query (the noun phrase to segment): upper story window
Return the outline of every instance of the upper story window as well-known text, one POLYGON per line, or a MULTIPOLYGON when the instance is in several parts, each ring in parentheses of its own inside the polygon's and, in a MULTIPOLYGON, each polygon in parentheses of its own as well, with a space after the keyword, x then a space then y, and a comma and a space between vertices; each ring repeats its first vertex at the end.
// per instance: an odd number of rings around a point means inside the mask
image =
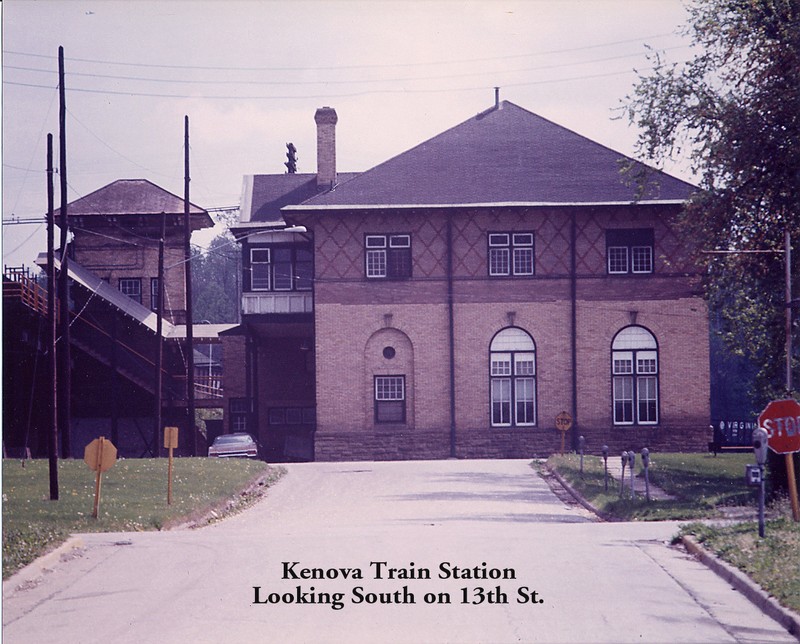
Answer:
POLYGON ((606 231, 607 261, 607 274, 648 274, 653 273, 654 241, 653 229, 614 229, 606 231))
POLYGON ((377 279, 405 279, 410 277, 412 272, 411 253, 411 236, 407 234, 375 235, 365 235, 365 273, 368 278, 377 279))
POLYGON ((119 278, 119 290, 124 294, 140 304, 142 303, 142 282, 141 278, 119 278))
POLYGON ((515 232, 488 233, 488 262, 489 276, 529 276, 534 275, 535 268, 534 257, 534 234, 530 232, 519 233, 515 232))
POLYGON ((151 278, 150 283, 150 307, 152 311, 156 312, 158 309, 158 278, 151 278))
POLYGON ((312 252, 307 249, 287 247, 256 247, 250 249, 250 286, 252 291, 279 291, 308 290, 312 289, 313 271, 313 259, 312 252))

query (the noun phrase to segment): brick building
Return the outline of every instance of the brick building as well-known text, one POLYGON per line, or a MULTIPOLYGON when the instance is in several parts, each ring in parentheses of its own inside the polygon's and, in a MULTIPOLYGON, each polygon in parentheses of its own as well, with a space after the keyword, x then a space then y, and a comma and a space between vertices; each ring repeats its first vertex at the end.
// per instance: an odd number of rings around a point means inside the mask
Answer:
POLYGON ((244 255, 243 325, 235 332, 248 368, 229 411, 241 410, 238 427, 257 430, 278 458, 305 457, 319 460, 472 457, 525 457, 552 453, 561 444, 554 417, 566 410, 575 421, 567 440, 574 445, 582 434, 590 451, 632 449, 705 449, 709 436, 709 361, 707 309, 687 250, 675 232, 675 219, 693 188, 680 180, 634 163, 632 172, 645 171, 642 185, 620 175, 622 155, 510 103, 499 102, 492 108, 362 174, 340 175, 335 170, 335 111, 318 110, 318 175, 261 175, 246 178, 239 229, 244 255))

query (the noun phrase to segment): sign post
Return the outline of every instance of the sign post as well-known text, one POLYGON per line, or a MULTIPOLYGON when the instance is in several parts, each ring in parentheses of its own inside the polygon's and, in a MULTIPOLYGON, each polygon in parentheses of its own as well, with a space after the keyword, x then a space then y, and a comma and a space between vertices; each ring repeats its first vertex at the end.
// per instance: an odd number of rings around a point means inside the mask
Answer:
POLYGON ((85 449, 84 460, 90 469, 96 472, 95 493, 94 503, 92 517, 96 519, 98 516, 101 486, 101 473, 111 468, 116 461, 117 453, 117 449, 110 441, 103 437, 99 437, 88 444, 85 449))
POLYGON ((173 453, 173 449, 178 448, 178 427, 164 427, 164 446, 168 451, 168 481, 167 504, 171 506, 172 496, 172 489, 173 453))
POLYGON ((793 399, 770 401, 758 418, 759 427, 763 428, 767 433, 769 448, 776 453, 785 455, 787 480, 794 522, 800 521, 800 504, 798 500, 797 482, 792 454, 800 450, 800 403, 793 399))
POLYGON ((556 416, 555 421, 556 429, 561 432, 561 448, 560 453, 563 457, 565 445, 565 436, 567 431, 572 427, 573 421, 572 417, 567 411, 562 411, 556 416))

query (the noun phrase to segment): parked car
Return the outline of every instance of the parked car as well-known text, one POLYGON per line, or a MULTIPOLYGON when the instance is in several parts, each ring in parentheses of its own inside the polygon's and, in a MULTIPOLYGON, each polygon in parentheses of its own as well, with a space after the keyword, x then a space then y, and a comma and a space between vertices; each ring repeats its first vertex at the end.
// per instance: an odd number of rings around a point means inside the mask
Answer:
POLYGON ((216 437, 208 450, 208 456, 212 457, 229 458, 233 457, 252 458, 258 458, 258 446, 252 436, 246 433, 234 433, 232 434, 224 434, 216 437))

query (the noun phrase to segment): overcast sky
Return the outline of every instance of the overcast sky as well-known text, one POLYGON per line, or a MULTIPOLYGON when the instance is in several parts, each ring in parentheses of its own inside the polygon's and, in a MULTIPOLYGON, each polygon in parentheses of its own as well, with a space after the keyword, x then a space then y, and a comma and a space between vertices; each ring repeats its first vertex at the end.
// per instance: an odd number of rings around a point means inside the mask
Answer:
POLYGON ((671 62, 689 57, 688 42, 677 33, 687 16, 680 0, 627 0, 423 2, 268 1, 8 0, 3 1, 3 260, 8 265, 30 264, 45 244, 45 224, 6 225, 9 220, 41 218, 46 210, 46 134, 52 132, 58 165, 58 46, 65 48, 69 202, 119 179, 145 178, 182 197, 184 115, 190 118, 191 201, 205 208, 239 205, 243 174, 285 172, 285 144, 291 140, 298 150, 298 172, 316 171, 314 111, 324 105, 337 110, 337 170, 361 172, 467 119, 493 104, 495 85, 503 98, 626 154, 632 154, 636 133, 615 111, 636 80, 635 70, 647 70, 646 45, 662 51, 671 62))

